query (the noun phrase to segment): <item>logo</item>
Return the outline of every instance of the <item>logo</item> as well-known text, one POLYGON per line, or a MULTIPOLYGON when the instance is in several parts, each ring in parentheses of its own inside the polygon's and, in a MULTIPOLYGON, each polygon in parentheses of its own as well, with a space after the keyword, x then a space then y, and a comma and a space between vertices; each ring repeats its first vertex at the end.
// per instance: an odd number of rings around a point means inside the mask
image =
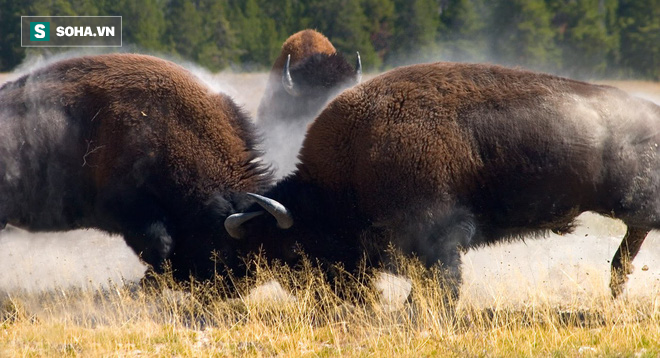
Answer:
POLYGON ((21 16, 21 47, 122 47, 122 16, 21 16))
POLYGON ((50 41, 50 22, 30 22, 30 41, 50 41))

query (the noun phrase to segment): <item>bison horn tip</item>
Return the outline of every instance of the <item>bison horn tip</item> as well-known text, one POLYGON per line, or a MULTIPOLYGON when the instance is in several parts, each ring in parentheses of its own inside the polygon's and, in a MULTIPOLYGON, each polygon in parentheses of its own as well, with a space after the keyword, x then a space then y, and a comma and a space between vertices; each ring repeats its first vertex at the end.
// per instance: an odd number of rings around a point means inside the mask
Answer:
POLYGON ((227 232, 231 237, 237 239, 241 239, 243 235, 243 229, 241 228, 242 224, 264 213, 264 211, 259 211, 257 212, 239 213, 228 216, 224 221, 224 225, 227 232))
POLYGON ((277 226, 282 229, 287 229, 291 227, 294 223, 292 215, 286 207, 277 201, 257 194, 250 193, 246 194, 249 196, 258 204, 275 218, 277 222, 277 226))

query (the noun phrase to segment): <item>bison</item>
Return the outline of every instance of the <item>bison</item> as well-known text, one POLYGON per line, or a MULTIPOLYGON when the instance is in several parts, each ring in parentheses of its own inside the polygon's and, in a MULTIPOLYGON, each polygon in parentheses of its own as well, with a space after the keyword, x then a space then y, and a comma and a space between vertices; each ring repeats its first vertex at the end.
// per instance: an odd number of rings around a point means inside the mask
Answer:
POLYGON ((265 146, 274 150, 266 151, 265 158, 270 162, 276 163, 281 175, 293 169, 295 156, 299 149, 308 123, 313 120, 327 102, 342 90, 360 81, 362 72, 360 58, 358 52, 356 68, 352 67, 342 55, 338 53, 328 39, 317 31, 307 29, 299 32, 289 37, 282 45, 282 49, 271 70, 264 94, 258 108, 257 120, 264 134, 265 146))
POLYGON ((360 81, 362 72, 360 58, 358 53, 356 68, 352 67, 341 54, 337 53, 334 47, 328 39, 317 31, 307 29, 290 36, 282 45, 282 49, 271 70, 264 94, 259 105, 257 119, 264 124, 274 121, 301 121, 305 122, 313 119, 320 111, 330 98, 343 89, 360 81))
POLYGON ((322 262, 343 262, 350 270, 365 254, 371 264, 387 263, 383 253, 390 244, 407 254, 414 254, 428 266, 442 264, 448 278, 456 282, 454 294, 460 282, 460 250, 552 231, 562 233, 571 231, 576 216, 586 210, 622 220, 629 228, 612 262, 611 292, 615 297, 622 292, 634 258, 649 231, 660 227, 660 107, 650 102, 630 96, 612 87, 591 84, 545 74, 490 65, 447 63, 436 63, 400 67, 344 92, 331 102, 313 122, 303 143, 296 171, 267 192, 266 196, 252 195, 257 203, 247 212, 229 216, 224 223, 229 233, 251 245, 262 243, 268 255, 293 264, 300 257, 296 247, 322 262))
POLYGON ((167 258, 171 261, 175 277, 185 279, 191 274, 200 278, 210 277, 216 269, 210 255, 215 250, 221 253, 219 259, 232 259, 231 239, 224 232, 222 224, 209 223, 207 198, 216 193, 213 211, 229 214, 240 208, 241 192, 264 190, 271 182, 269 169, 260 164, 253 128, 247 116, 228 96, 212 92, 187 70, 171 62, 149 56, 130 54, 112 54, 67 59, 38 70, 0 87, 0 221, 32 231, 57 231, 81 228, 94 228, 123 235, 126 243, 158 272, 167 258))

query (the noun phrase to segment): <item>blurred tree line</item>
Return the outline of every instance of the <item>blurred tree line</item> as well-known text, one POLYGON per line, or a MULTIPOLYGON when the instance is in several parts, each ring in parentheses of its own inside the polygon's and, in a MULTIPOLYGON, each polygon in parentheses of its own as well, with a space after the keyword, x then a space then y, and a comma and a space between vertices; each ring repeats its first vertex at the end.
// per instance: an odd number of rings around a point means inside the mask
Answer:
MULTIPOLYGON (((123 41, 142 51, 179 56, 196 62, 212 70, 220 70, 231 66, 239 70, 263 70, 269 68, 279 52, 282 42, 290 35, 304 28, 314 28, 326 35, 340 51, 349 56, 360 50, 365 68, 381 70, 396 65, 416 62, 445 60, 478 62, 485 61, 549 71, 576 77, 630 77, 660 80, 660 0, 306 0, 21 0, 0 0, 0 71, 8 71, 21 62, 27 49, 20 47, 20 15, 123 15, 123 41)), ((44 49, 28 49, 37 52, 44 49)))

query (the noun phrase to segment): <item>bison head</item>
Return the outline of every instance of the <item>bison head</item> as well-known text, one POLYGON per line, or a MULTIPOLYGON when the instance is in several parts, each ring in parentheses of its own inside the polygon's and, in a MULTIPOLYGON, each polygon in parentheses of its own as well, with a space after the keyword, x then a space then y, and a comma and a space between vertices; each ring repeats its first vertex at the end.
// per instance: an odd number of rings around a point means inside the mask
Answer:
POLYGON ((362 73, 360 57, 358 52, 355 69, 340 53, 325 53, 319 52, 294 61, 295 57, 291 54, 286 54, 283 66, 277 69, 277 75, 272 76, 259 106, 258 119, 262 125, 278 125, 282 123, 305 123, 314 119, 327 102, 344 89, 353 86, 360 81, 362 73))
POLYGON ((362 67, 359 52, 357 52, 357 56, 355 69, 351 68, 345 58, 339 53, 330 54, 318 53, 313 55, 298 63, 292 69, 290 65, 291 56, 289 53, 282 75, 282 83, 283 87, 289 95, 296 97, 304 96, 315 97, 319 97, 326 93, 330 92, 333 88, 345 85, 349 86, 360 82, 362 75, 362 67))
POLYGON ((347 205, 343 195, 336 196, 328 193, 311 184, 304 184, 289 177, 280 182, 274 189, 268 192, 269 197, 253 194, 247 194, 255 204, 243 212, 228 216, 224 223, 227 233, 241 243, 245 252, 250 252, 261 247, 269 259, 277 259, 292 265, 296 264, 303 253, 309 257, 331 264, 335 262, 344 262, 350 265, 358 262, 362 254, 361 246, 355 244, 355 233, 367 226, 362 216, 350 209, 353 205, 347 205))

